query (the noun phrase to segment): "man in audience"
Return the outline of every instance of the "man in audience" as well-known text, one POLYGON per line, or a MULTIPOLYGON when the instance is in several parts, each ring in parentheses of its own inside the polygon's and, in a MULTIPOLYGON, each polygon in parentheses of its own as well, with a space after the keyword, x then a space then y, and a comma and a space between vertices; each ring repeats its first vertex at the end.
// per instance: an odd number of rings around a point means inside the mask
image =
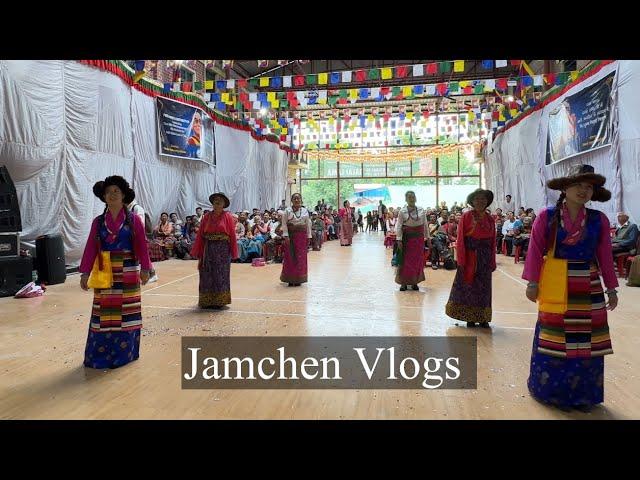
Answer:
POLYGON ((618 226, 615 232, 615 236, 612 240, 612 246, 614 257, 619 255, 619 254, 631 252, 635 249, 638 237, 638 229, 637 225, 629 221, 629 216, 623 212, 617 214, 618 226))
POLYGON ((513 211, 508 211, 507 216, 503 224, 502 228, 503 240, 506 244, 507 256, 511 256, 512 252, 514 232, 515 219, 513 211))

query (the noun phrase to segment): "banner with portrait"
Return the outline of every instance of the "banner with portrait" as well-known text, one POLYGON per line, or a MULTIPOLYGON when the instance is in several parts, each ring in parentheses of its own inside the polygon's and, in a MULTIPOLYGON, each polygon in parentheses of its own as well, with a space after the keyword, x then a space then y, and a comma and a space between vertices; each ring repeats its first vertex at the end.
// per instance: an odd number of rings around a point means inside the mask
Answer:
POLYGON ((205 131, 204 124, 208 116, 200 109, 193 106, 162 97, 156 97, 157 114, 160 154, 163 155, 207 161, 204 150, 205 138, 205 131))
POLYGON ((598 148, 611 144, 611 93, 615 72, 612 72, 601 80, 573 95, 566 97, 549 115, 546 161, 546 165, 598 148))

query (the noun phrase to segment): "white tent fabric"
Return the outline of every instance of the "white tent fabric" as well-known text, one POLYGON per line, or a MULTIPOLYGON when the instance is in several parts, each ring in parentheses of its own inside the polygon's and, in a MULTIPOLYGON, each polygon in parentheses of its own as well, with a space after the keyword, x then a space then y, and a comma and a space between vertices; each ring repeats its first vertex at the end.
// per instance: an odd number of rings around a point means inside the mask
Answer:
POLYGON ((137 194, 137 200, 157 223, 161 211, 176 212, 182 217, 194 213, 197 206, 210 207, 208 197, 213 191, 223 190, 232 201, 231 210, 274 207, 279 205, 286 189, 287 155, 277 144, 255 140, 246 132, 219 125, 215 126, 215 148, 217 167, 213 166, 214 137, 211 122, 205 122, 204 162, 159 155, 155 107, 155 100, 131 88, 115 75, 71 61, 0 61, 0 163, 8 167, 18 194, 23 225, 22 240, 33 241, 38 235, 60 233, 64 240, 67 264, 77 264, 81 256, 92 219, 103 210, 104 204, 91 193, 93 184, 111 174, 118 174, 130 180, 137 194))
POLYGON ((506 194, 511 194, 516 208, 522 206, 538 210, 555 202, 560 194, 545 187, 546 180, 566 174, 571 167, 577 164, 591 164, 596 171, 607 177, 606 187, 612 192, 612 199, 605 203, 593 202, 590 206, 604 212, 612 222, 616 221, 616 213, 621 210, 628 212, 634 222, 640 221, 640 92, 640 61, 621 60, 605 66, 593 76, 575 86, 540 110, 535 112, 513 127, 490 141, 485 161, 486 183, 488 188, 494 191, 497 200, 501 202, 506 194), (556 108, 564 99, 595 83, 610 73, 617 70, 612 92, 612 144, 550 165, 545 165, 546 144, 549 112, 556 108))

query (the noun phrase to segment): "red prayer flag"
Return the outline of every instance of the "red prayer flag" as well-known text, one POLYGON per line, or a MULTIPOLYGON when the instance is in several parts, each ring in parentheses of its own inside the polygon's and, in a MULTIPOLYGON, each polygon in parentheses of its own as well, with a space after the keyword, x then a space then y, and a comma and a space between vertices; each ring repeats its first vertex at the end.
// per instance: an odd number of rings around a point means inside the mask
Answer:
POLYGON ((366 80, 366 74, 365 70, 357 70, 355 73, 355 77, 357 82, 362 82, 366 80))
POLYGON ((427 74, 437 74, 437 64, 435 63, 431 63, 427 64, 427 74))
POLYGON ((407 76, 408 70, 408 66, 404 65, 405 66, 400 66, 396 67, 396 77, 399 78, 403 78, 407 76))

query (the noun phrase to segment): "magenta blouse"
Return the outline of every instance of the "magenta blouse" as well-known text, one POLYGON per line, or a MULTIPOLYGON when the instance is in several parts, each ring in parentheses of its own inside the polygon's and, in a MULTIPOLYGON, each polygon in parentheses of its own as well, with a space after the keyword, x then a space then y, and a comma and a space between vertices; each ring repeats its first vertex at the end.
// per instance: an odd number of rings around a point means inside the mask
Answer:
MULTIPOLYGON (((139 216, 134 214, 132 215, 134 232, 134 252, 142 268, 140 269, 150 271, 152 267, 148 251, 144 226, 139 216)), ((95 259, 98 253, 98 247, 95 239, 97 234, 98 226, 98 216, 93 221, 80 266, 79 272, 89 274, 92 270, 95 259)), ((109 211, 105 216, 105 222, 108 229, 113 232, 118 232, 122 226, 125 220, 125 210, 122 208, 115 221, 109 211)))
MULTIPOLYGON (((547 247, 547 208, 539 212, 534 222, 522 278, 534 282, 539 282, 543 261, 544 252, 547 247)), ((601 212, 601 229, 596 250, 596 255, 602 278, 607 289, 617 288, 619 284, 614 269, 610 232, 610 223, 605 214, 601 212)), ((565 205, 562 213, 564 222, 568 233, 567 240, 569 241, 579 236, 582 222, 586 213, 586 209, 582 208, 575 222, 571 222, 565 205)))

